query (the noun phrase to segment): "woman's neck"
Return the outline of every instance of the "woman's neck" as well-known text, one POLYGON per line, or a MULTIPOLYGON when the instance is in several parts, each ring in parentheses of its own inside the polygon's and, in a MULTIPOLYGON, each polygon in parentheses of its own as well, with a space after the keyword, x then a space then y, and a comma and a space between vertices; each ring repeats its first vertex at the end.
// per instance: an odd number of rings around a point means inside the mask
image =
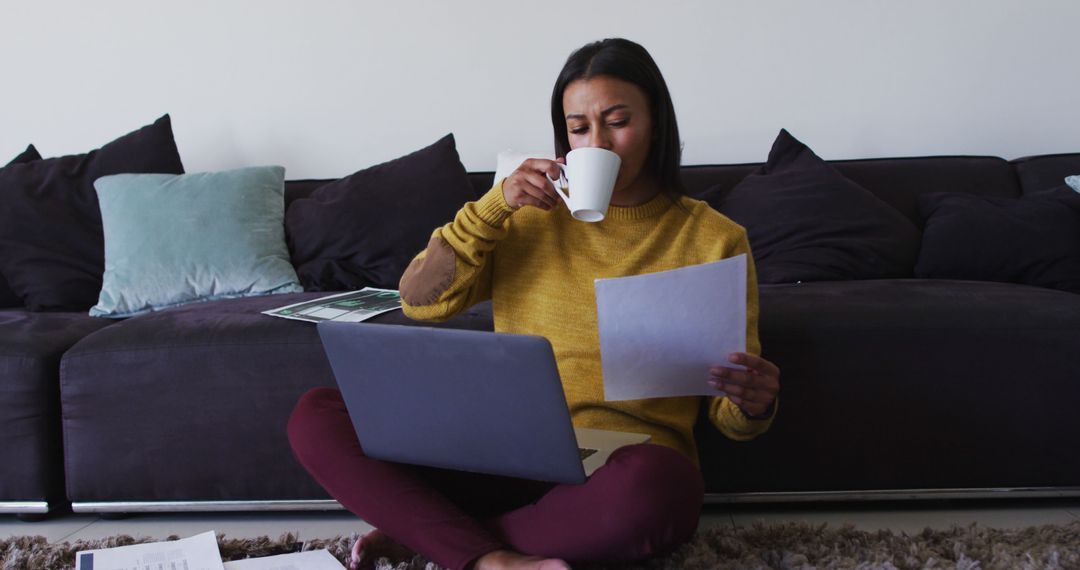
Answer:
POLYGON ((616 191, 612 196, 610 204, 619 207, 632 207, 641 205, 647 203, 661 193, 661 189, 660 185, 644 176, 639 176, 630 186, 616 191))

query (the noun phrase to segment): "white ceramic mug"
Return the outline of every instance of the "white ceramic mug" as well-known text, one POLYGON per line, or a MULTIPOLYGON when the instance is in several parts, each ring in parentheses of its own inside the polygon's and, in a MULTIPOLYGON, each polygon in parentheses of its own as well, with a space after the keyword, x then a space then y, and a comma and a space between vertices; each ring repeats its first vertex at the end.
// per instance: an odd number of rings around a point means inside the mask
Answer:
POLYGON ((621 158, 614 152, 594 147, 582 147, 570 151, 566 156, 566 165, 559 164, 562 174, 558 180, 547 177, 559 195, 564 199, 571 214, 575 219, 587 222, 598 222, 604 219, 608 208, 621 163, 621 158), (564 190, 569 189, 569 193, 564 190))

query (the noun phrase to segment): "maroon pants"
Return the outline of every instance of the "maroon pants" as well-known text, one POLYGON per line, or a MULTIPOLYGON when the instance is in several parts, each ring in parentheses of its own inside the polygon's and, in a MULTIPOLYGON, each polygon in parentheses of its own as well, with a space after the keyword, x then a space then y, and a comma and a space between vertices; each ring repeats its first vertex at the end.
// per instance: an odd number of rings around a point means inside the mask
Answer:
POLYGON ((620 448, 582 485, 556 485, 519 479, 399 464, 365 457, 339 391, 320 387, 303 395, 289 419, 288 436, 296 457, 329 494, 349 510, 395 540, 439 564, 454 569, 466 568, 483 554, 505 548, 532 555, 561 558, 569 561, 613 563, 636 560, 668 551, 689 538, 697 528, 703 497, 703 480, 697 467, 679 452, 664 446, 645 444, 620 448))

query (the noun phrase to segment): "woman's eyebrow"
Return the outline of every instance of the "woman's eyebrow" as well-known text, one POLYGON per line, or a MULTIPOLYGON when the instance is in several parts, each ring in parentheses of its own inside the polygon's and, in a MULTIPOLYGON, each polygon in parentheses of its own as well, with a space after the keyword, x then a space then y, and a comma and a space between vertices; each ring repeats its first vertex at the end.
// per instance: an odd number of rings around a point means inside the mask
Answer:
MULTIPOLYGON (((628 105, 620 103, 611 106, 601 111, 601 117, 605 117, 613 112, 618 110, 627 109, 628 105)), ((582 114, 568 114, 565 119, 584 119, 586 115, 582 114)))

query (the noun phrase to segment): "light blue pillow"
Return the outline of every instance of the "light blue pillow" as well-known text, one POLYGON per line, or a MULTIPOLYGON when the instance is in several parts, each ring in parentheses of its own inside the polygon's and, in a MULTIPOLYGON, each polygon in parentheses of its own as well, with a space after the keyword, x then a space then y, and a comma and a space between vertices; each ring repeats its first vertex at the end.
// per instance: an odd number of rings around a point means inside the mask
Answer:
POLYGON ((105 270, 98 303, 90 311, 90 316, 127 317, 197 301, 302 291, 288 253, 284 233, 284 167, 266 166, 223 171, 177 175, 159 174, 119 174, 99 178, 93 183, 98 195, 104 232, 105 270))
POLYGON ((1080 192, 1080 175, 1073 175, 1065 178, 1065 183, 1078 192, 1080 192))

